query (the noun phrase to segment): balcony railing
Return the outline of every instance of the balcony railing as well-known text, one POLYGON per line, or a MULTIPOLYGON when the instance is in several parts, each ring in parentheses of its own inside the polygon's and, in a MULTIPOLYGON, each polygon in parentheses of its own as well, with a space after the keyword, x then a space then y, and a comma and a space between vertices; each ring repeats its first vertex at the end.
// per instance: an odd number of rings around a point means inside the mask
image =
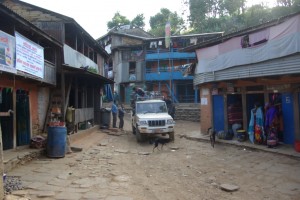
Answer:
POLYGON ((178 49, 176 48, 171 48, 170 50, 168 49, 162 49, 148 50, 145 52, 148 54, 165 53, 172 52, 178 52, 178 49))
POLYGON ((165 72, 182 72, 182 73, 187 69, 188 65, 189 64, 184 64, 186 65, 172 66, 173 67, 163 66, 156 67, 154 68, 146 67, 146 73, 150 73, 165 72))
POLYGON ((75 122, 76 124, 82 122, 89 121, 87 120, 92 120, 94 117, 94 108, 82 108, 78 109, 75 109, 75 122))
POLYGON ((64 45, 64 63, 67 64, 72 67, 78 68, 88 66, 94 68, 98 71, 98 65, 93 61, 89 58, 65 44, 64 45))
POLYGON ((174 48, 169 50, 167 49, 163 49, 147 50, 145 58, 146 61, 160 60, 175 59, 195 59, 196 57, 196 56, 195 52, 181 52, 176 48, 174 48))

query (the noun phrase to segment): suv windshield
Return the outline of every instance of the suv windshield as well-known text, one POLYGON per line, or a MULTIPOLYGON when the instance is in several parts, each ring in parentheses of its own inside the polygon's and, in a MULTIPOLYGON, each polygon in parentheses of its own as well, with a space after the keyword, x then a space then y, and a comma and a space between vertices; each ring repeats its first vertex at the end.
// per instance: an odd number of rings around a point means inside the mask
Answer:
POLYGON ((147 103, 138 103, 136 108, 136 112, 137 114, 154 113, 165 113, 167 112, 167 108, 165 102, 151 102, 147 103))

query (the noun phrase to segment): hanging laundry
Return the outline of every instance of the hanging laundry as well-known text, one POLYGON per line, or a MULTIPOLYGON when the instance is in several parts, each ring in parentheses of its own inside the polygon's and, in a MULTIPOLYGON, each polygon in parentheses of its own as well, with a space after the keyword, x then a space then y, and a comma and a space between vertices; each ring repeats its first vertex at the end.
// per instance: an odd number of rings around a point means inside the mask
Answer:
POLYGON ((190 44, 195 44, 193 45, 197 44, 197 38, 191 38, 190 40, 190 44))

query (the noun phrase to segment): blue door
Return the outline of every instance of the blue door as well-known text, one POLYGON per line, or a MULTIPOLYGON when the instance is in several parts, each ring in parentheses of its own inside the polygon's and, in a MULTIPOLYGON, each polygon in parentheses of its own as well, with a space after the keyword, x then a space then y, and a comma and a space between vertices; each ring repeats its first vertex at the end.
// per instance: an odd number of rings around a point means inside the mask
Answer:
POLYGON ((127 86, 129 87, 125 87, 125 102, 126 104, 130 104, 131 102, 132 95, 133 89, 132 91, 133 86, 127 86))
POLYGON ((282 96, 282 105, 284 129, 284 133, 283 140, 284 138, 284 143, 289 144, 293 144, 294 142, 294 119, 293 100, 293 95, 290 93, 283 93, 282 96))
POLYGON ((214 129, 217 131, 224 130, 224 123, 225 119, 224 118, 224 99, 223 95, 213 95, 213 121, 214 129))

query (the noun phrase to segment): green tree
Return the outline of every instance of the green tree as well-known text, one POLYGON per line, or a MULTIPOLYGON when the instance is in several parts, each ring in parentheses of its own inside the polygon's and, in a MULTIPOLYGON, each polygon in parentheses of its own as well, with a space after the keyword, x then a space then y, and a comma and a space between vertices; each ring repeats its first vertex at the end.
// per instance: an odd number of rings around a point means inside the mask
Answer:
POLYGON ((225 5, 223 0, 190 0, 189 3, 190 14, 189 19, 190 25, 193 30, 197 32, 206 32, 207 20, 211 18, 217 18, 224 15, 225 13, 225 5))
POLYGON ((230 16, 234 15, 235 14, 240 15, 238 14, 243 14, 245 10, 245 0, 224 0, 224 7, 228 12, 230 16))
POLYGON ((188 4, 189 4, 190 15, 189 17, 190 29, 189 33, 202 33, 209 32, 224 31, 226 35, 228 33, 237 31, 248 27, 253 26, 287 15, 291 13, 300 11, 300 0, 277 0, 277 6, 272 8, 267 7, 267 5, 262 2, 262 3, 254 5, 248 8, 247 9, 245 5, 247 0, 189 0, 188 4))
POLYGON ((128 25, 130 24, 130 20, 129 20, 124 16, 123 16, 118 12, 117 11, 111 21, 107 22, 107 25, 108 29, 112 29, 112 28, 124 25, 128 25))
POLYGON ((145 18, 143 14, 138 14, 131 22, 131 26, 134 27, 138 27, 144 29, 145 25, 145 21, 144 23, 145 18))
POLYGON ((197 31, 202 32, 206 32, 204 31, 206 16, 207 11, 208 13, 208 9, 205 0, 190 0, 189 2, 189 6, 190 14, 189 19, 190 25, 193 30, 197 32, 197 31))
POLYGON ((171 35, 176 32, 184 26, 184 21, 177 13, 177 12, 172 13, 169 9, 165 8, 162 8, 159 13, 158 13, 154 16, 150 17, 150 21, 149 21, 151 30, 150 28, 149 32, 152 34, 158 37, 163 37, 165 34, 165 26, 168 20, 170 20, 171 28, 171 35))
POLYGON ((244 16, 245 18, 245 20, 242 28, 244 28, 257 25, 263 23, 264 23, 272 19, 271 10, 271 9, 266 7, 258 4, 253 6, 248 9, 244 16))

